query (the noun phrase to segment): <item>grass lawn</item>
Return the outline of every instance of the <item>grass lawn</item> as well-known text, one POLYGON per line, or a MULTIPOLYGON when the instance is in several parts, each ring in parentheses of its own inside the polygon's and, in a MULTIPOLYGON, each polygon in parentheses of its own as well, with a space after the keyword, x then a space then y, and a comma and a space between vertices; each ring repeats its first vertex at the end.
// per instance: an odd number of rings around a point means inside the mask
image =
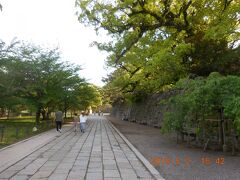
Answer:
POLYGON ((41 122, 37 128, 38 130, 34 132, 33 129, 33 127, 37 126, 35 125, 35 121, 34 117, 22 117, 20 118, 13 118, 6 120, 8 119, 0 119, 0 148, 2 148, 9 145, 19 141, 30 137, 38 134, 42 132, 46 131, 55 127, 55 124, 52 124, 52 121, 46 122, 41 122))

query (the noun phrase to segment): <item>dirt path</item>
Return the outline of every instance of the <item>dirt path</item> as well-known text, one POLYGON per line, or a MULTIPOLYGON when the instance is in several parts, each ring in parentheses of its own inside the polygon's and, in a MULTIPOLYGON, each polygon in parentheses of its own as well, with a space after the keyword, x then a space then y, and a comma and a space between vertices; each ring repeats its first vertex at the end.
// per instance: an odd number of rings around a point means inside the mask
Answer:
POLYGON ((228 155, 221 152, 209 151, 205 152, 201 149, 189 148, 182 144, 176 144, 176 137, 168 137, 161 134, 159 129, 125 121, 114 119, 116 118, 109 117, 108 119, 118 128, 139 151, 149 160, 166 180, 234 180, 240 180, 240 157, 228 155))

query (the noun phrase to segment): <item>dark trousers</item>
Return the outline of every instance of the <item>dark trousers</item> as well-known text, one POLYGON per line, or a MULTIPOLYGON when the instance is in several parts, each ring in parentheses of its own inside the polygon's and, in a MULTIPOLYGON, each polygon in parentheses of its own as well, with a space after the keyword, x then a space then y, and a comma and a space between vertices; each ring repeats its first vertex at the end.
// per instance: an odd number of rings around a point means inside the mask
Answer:
POLYGON ((60 121, 56 121, 56 128, 58 132, 59 130, 59 128, 60 130, 62 126, 62 122, 60 121))

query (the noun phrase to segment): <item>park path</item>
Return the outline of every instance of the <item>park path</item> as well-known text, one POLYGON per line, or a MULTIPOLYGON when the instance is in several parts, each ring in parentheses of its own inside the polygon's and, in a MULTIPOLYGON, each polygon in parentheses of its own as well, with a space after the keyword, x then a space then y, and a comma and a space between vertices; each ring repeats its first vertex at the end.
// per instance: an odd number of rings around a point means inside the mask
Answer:
POLYGON ((126 179, 130 180, 141 179, 149 180, 152 179, 163 179, 152 166, 146 160, 104 116, 90 116, 88 123, 86 133, 74 132, 72 126, 64 126, 62 134, 53 130, 23 142, 0 151, 0 158, 4 157, 4 162, 1 158, 0 168, 0 179, 15 179, 19 180, 26 179, 57 179, 55 180, 68 179, 70 180, 77 179, 96 180, 101 179, 111 179, 115 180, 126 179), (13 154, 17 152, 22 152, 15 155, 13 154))

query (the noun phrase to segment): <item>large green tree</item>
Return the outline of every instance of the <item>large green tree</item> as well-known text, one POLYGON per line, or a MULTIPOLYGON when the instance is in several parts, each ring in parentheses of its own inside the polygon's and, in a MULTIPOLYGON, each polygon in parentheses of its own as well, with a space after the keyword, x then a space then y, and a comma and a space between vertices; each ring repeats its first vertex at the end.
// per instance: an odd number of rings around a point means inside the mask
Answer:
POLYGON ((217 71, 226 74, 239 74, 239 59, 240 55, 239 40, 239 23, 240 17, 239 13, 240 7, 237 0, 184 0, 180 1, 176 0, 128 0, 124 1, 120 0, 106 1, 82 0, 77 0, 76 5, 80 7, 79 16, 79 21, 84 24, 94 26, 97 31, 104 28, 112 38, 112 41, 104 43, 95 42, 99 49, 106 50, 109 54, 107 61, 107 65, 116 69, 106 81, 123 91, 133 91, 156 92, 168 88, 182 77, 185 77, 190 74, 206 76, 213 71, 217 71))
POLYGON ((20 107, 29 109, 33 112, 36 112, 36 122, 38 125, 41 115, 43 120, 48 120, 50 113, 58 109, 64 111, 66 116, 67 111, 72 110, 76 110, 101 103, 101 96, 95 88, 79 76, 80 67, 62 60, 58 49, 44 49, 36 45, 23 43, 13 43, 8 46, 3 41, 0 45, 0 103, 0 107, 1 111, 15 109, 21 111, 20 107))
POLYGON ((10 111, 15 106, 23 102, 21 98, 17 96, 18 93, 21 88, 21 83, 23 78, 23 74, 21 73, 21 69, 25 67, 24 66, 22 62, 17 58, 16 57, 14 52, 15 50, 14 48, 18 42, 13 42, 9 45, 8 45, 2 41, 0 41, 0 93, 0 102, 1 114, 5 113, 4 112, 4 109, 8 109, 8 115, 10 111))

